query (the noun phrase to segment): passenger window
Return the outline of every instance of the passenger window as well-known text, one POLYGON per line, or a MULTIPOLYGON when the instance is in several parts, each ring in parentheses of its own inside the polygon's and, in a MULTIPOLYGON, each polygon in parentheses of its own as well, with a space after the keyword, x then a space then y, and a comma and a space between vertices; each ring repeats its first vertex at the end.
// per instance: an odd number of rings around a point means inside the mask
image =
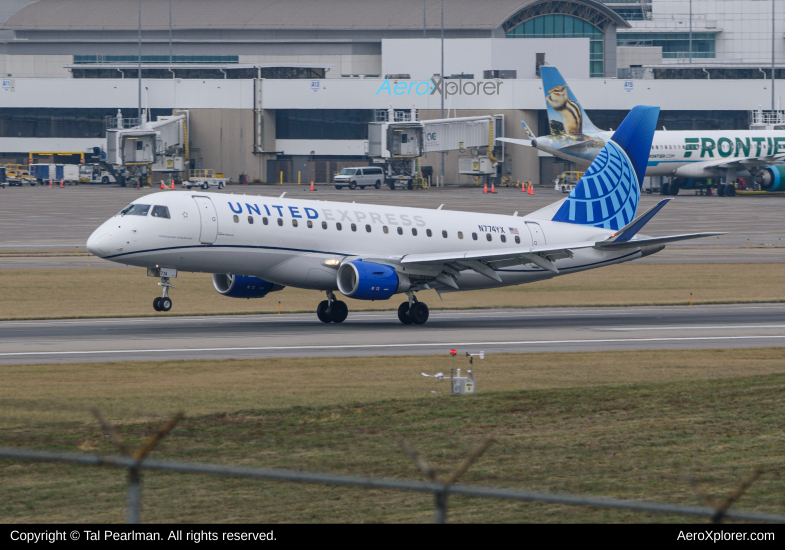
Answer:
POLYGON ((277 222, 279 226, 283 226, 283 219, 278 217, 277 222))
POLYGON ((325 228, 325 231, 328 227, 327 223, 323 221, 321 225, 324 230, 325 228))
POLYGON ((429 237, 433 236, 432 235, 432 231, 429 229, 426 230, 426 235, 429 237))
POLYGON ((298 227, 298 223, 297 219, 292 219, 292 226, 294 227, 298 227))
POLYGON ((351 226, 351 230, 354 232, 356 232, 357 226, 356 228, 356 224, 352 223, 351 226))
POLYGON ((502 242, 505 243, 506 241, 506 237, 505 235, 501 235, 501 237, 500 237, 502 242))
POLYGON ((336 229, 339 231, 343 230, 342 229, 342 224, 339 222, 337 222, 336 225, 336 229))
POLYGON ((368 224, 366 224, 365 229, 366 227, 366 232, 370 233, 371 231, 371 226, 368 224))
POLYGON ((463 240, 463 233, 459 231, 457 234, 459 239, 463 240))
POLYGON ((488 242, 492 241, 492 236, 489 232, 487 235, 486 233, 486 238, 488 242))
POLYGON ((263 221, 263 225, 268 225, 268 219, 267 217, 263 217, 262 220, 263 221))
POLYGON ((475 242, 478 238, 477 234, 473 232, 472 235, 473 240, 475 240, 475 242))
POLYGON ((383 232, 384 234, 388 234, 389 231, 387 226, 383 226, 383 232))
POLYGON ((417 230, 416 228, 412 228, 412 234, 413 236, 417 236, 417 230))
POLYGON ((170 219, 170 216, 168 208, 169 207, 157 205, 153 207, 151 214, 152 217, 157 217, 161 218, 170 219))
POLYGON ((521 240, 520 242, 520 236, 515 236, 515 242, 516 244, 520 244, 521 240))
POLYGON ((308 228, 312 228, 313 226, 313 222, 310 220, 307 221, 307 226, 308 228))
POLYGON ((403 233, 403 229, 400 227, 397 228, 397 233, 400 235, 404 234, 403 233))
POLYGON ((233 215, 233 220, 235 223, 239 223, 239 216, 237 215, 233 215))
POLYGON ((448 236, 448 235, 447 231, 443 230, 442 233, 443 238, 447 238, 448 236))
POLYGON ((248 216, 248 222, 249 224, 253 224, 254 222, 254 220, 253 216, 248 216))

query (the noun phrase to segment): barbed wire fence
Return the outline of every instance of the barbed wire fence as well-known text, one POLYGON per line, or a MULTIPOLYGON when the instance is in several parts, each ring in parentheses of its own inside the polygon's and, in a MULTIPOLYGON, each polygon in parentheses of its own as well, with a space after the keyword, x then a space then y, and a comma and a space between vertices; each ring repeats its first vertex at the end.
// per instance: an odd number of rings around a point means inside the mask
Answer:
POLYGON ((310 484, 431 493, 434 498, 434 523, 447 523, 448 499, 450 495, 610 509, 626 510, 647 513, 708 518, 713 523, 721 523, 726 519, 756 522, 785 523, 785 516, 755 511, 729 509, 765 471, 759 467, 739 484, 723 501, 715 501, 681 466, 682 479, 692 487, 705 506, 695 506, 657 502, 626 500, 578 494, 550 493, 457 484, 460 479, 494 442, 492 438, 486 439, 446 478, 439 478, 433 469, 405 439, 398 443, 427 481, 415 481, 336 474, 303 472, 282 469, 241 467, 211 464, 147 459, 148 455, 185 415, 181 412, 176 414, 143 444, 133 452, 97 410, 92 410, 104 432, 122 455, 115 457, 107 457, 91 454, 43 451, 14 447, 0 447, 0 458, 41 462, 53 462, 128 469, 127 511, 126 518, 128 524, 141 524, 141 470, 235 477, 310 484))

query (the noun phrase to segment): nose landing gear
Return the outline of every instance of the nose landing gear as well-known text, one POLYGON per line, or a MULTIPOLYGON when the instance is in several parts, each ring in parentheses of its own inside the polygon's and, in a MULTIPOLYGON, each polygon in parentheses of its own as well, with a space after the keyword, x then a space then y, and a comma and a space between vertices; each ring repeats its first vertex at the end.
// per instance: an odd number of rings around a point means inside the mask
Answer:
POLYGON ((424 302, 418 302, 414 293, 410 291, 408 292, 409 300, 401 304, 398 309, 398 316, 400 321, 404 324, 415 324, 419 325, 423 324, 428 320, 429 314, 429 308, 424 302))
POLYGON ((327 300, 320 302, 317 308, 317 317, 324 323, 342 323, 348 317, 348 307, 345 302, 336 300, 333 291, 327 291, 327 300))
POLYGON ((169 296, 169 288, 175 288, 175 286, 169 283, 169 277, 161 277, 161 281, 157 284, 163 288, 163 293, 162 297, 156 298, 154 299, 153 304, 155 311, 160 311, 167 312, 171 310, 173 304, 172 300, 169 296))

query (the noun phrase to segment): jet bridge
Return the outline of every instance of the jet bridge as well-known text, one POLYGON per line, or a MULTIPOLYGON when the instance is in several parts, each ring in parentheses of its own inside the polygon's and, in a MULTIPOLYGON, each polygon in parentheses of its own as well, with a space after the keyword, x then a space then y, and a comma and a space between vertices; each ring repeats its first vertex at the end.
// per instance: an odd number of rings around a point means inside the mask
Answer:
POLYGON ((417 121, 413 110, 407 118, 399 113, 387 111, 387 116, 377 117, 384 119, 369 124, 369 140, 368 155, 377 163, 386 165, 388 179, 387 183, 392 187, 397 179, 408 183, 420 177, 419 158, 428 153, 437 153, 453 151, 470 152, 470 159, 488 159, 494 171, 498 161, 495 154, 503 158, 503 142, 496 142, 495 138, 504 136, 504 115, 493 115, 439 119, 417 121), (487 151, 483 157, 479 155, 481 149, 487 151))
POLYGON ((117 117, 107 117, 107 164, 124 169, 139 176, 148 175, 153 171, 169 173, 169 177, 180 180, 180 174, 186 170, 189 155, 188 138, 188 129, 189 115, 188 111, 177 111, 171 116, 159 116, 156 121, 147 122, 146 110, 142 112, 142 119, 124 119, 119 109, 117 117))

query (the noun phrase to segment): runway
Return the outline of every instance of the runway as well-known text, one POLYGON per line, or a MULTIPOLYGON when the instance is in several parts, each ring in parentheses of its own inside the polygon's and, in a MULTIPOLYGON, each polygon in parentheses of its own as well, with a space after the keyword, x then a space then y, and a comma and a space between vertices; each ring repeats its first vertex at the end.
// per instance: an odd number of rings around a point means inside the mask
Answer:
POLYGON ((575 308, 432 311, 428 322, 421 326, 403 326, 393 312, 352 313, 342 325, 323 325, 313 314, 102 319, 36 321, 9 321, 0 323, 0 364, 211 359, 243 358, 446 354, 452 348, 462 352, 512 353, 570 351, 765 347, 785 345, 785 304, 740 304, 736 305, 606 308, 575 308))

